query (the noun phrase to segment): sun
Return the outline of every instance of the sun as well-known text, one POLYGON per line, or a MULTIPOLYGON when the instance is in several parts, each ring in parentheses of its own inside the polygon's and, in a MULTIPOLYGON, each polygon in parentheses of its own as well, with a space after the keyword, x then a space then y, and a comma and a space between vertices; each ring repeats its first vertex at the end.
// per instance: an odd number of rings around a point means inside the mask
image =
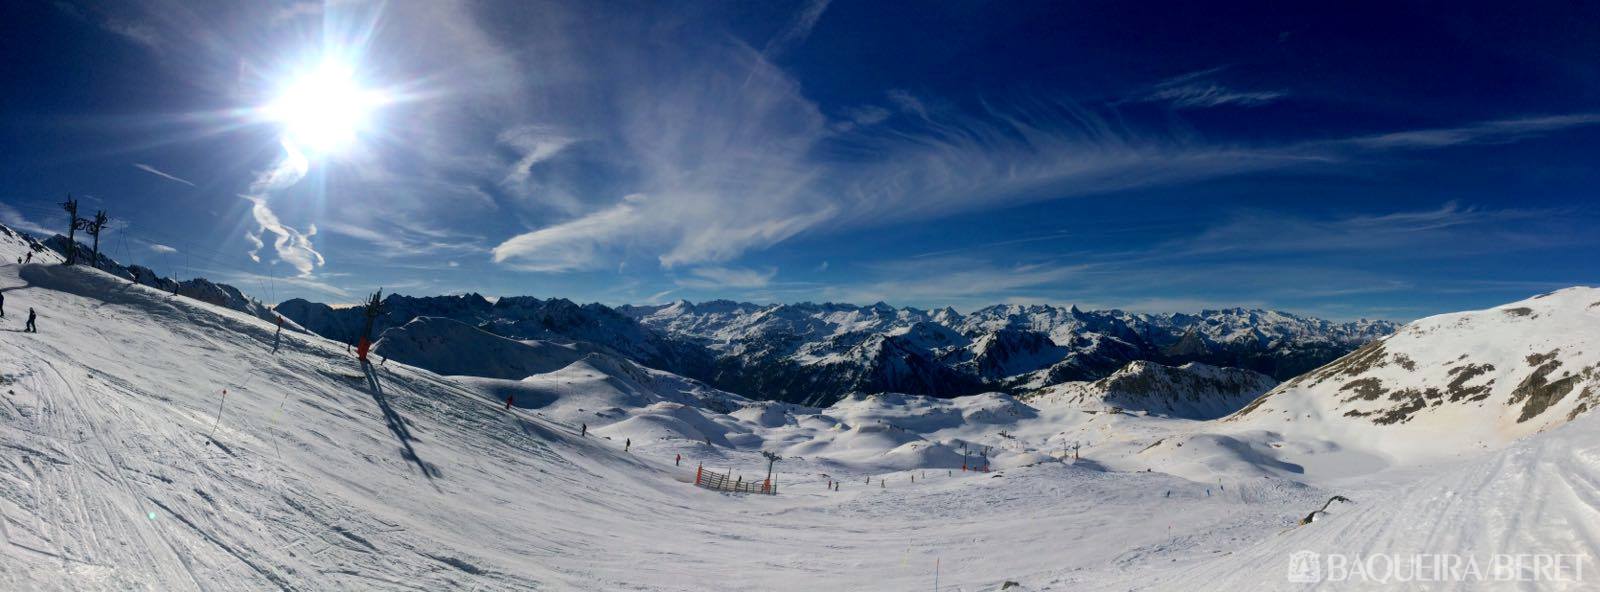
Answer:
POLYGON ((381 92, 362 88, 349 65, 334 61, 326 61, 294 78, 265 110, 266 117, 282 126, 285 141, 300 150, 319 155, 331 154, 347 149, 365 132, 369 131, 373 112, 386 101, 381 92))

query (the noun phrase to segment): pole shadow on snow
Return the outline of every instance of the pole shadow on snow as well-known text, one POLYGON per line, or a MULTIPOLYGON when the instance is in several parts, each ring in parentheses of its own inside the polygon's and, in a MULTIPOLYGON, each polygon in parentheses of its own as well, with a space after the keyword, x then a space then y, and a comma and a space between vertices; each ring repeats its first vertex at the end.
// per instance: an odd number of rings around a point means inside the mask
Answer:
POLYGON ((362 368, 367 380, 370 392, 384 416, 388 428, 400 442, 403 448, 402 457, 416 464, 424 476, 431 480, 438 475, 437 469, 419 457, 411 444, 412 438, 404 419, 389 404, 383 392, 375 370, 370 363, 362 362, 362 368))

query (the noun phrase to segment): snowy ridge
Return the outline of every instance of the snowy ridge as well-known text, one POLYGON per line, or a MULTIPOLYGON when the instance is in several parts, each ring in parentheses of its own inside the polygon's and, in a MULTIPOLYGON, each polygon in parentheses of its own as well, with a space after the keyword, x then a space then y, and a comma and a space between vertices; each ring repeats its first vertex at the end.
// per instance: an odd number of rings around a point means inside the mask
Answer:
MULTIPOLYGON (((403 326, 418 317, 436 317, 450 319, 509 339, 550 341, 567 344, 578 342, 584 351, 611 351, 647 365, 689 376, 704 378, 712 375, 712 357, 697 345, 673 340, 600 304, 579 305, 565 299, 540 299, 529 297, 508 297, 492 302, 478 294, 424 297, 389 294, 382 300, 382 312, 374 322, 373 333, 378 336, 388 329, 403 326)), ((357 308, 340 308, 293 298, 277 306, 278 311, 318 334, 344 343, 355 343, 365 323, 364 312, 357 308)))
POLYGON ((391 328, 383 332, 373 347, 374 354, 442 374, 516 379, 559 369, 580 359, 590 350, 579 344, 562 344, 536 340, 516 341, 486 332, 451 319, 436 317, 417 317, 403 326, 391 328))
POLYGON ((1480 311, 1439 315, 1414 321, 1389 338, 1374 342, 1341 359, 1281 385, 1239 412, 1230 422, 1331 438, 1348 438, 1357 434, 1400 456, 1424 456, 1503 445, 1511 441, 1564 424, 1600 405, 1600 288, 1575 287, 1480 311), (1430 444, 1424 448, 1411 445, 1422 440, 1430 444))
MULTIPOLYGON (((95 267, 120 278, 168 292, 246 313, 261 319, 277 322, 279 317, 269 306, 228 284, 211 282, 203 277, 180 281, 160 276, 151 269, 138 265, 123 265, 102 252, 95 267)), ((0 225, 0 240, 10 245, 8 252, 33 253, 33 261, 58 263, 64 261, 69 246, 67 238, 58 234, 42 242, 25 233, 0 225)), ((96 260, 91 248, 79 242, 74 244, 78 261, 87 263, 96 260)), ((289 331, 306 332, 303 327, 289 319, 284 319, 283 326, 289 331)))
POLYGON ((1025 400, 1065 404, 1098 410, 1118 409, 1192 419, 1214 419, 1233 413, 1275 386, 1277 382, 1270 377, 1246 370, 1231 368, 1219 368, 1197 363, 1174 367, 1136 360, 1108 377, 1092 382, 1070 382, 1052 386, 1026 396, 1025 400))

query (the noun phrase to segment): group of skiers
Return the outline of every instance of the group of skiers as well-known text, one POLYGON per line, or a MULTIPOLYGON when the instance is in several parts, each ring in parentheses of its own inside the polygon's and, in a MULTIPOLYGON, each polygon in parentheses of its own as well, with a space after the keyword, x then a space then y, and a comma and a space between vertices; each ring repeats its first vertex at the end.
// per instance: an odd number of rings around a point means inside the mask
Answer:
MULTIPOLYGON (((29 332, 38 333, 35 324, 37 315, 31 306, 28 311, 28 317, 25 324, 24 332, 29 332)), ((0 318, 5 318, 4 307, 4 293, 0 291, 0 318)), ((19 257, 18 262, 20 264, 31 261, 33 254, 30 250, 24 257, 19 257)))
MULTIPOLYGON (((37 333, 36 323, 37 314, 31 306, 28 310, 28 317, 25 324, 24 332, 30 332, 37 333)), ((0 291, 0 318, 5 318, 4 307, 4 293, 0 291)))

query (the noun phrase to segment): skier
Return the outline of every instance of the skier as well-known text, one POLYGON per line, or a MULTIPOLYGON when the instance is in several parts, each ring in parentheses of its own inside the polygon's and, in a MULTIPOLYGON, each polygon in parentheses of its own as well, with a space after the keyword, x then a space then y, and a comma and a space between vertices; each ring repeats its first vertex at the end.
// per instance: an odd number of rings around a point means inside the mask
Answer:
POLYGON ((631 448, 631 438, 625 440, 625 452, 628 452, 631 448))
POLYGON ((513 404, 514 400, 514 394, 509 394, 506 400, 505 410, 509 410, 513 404))
POLYGON ((27 321, 26 320, 25 332, 30 332, 37 333, 35 322, 36 316, 34 309, 30 307, 29 310, 29 315, 27 321))
POLYGON ((277 352, 279 348, 283 323, 283 317, 280 315, 276 315, 276 330, 274 338, 274 345, 272 349, 273 354, 277 352))
POLYGON ((4 312, 3 308, 4 304, 4 296, 3 292, 0 292, 0 318, 4 318, 4 312))
POLYGON ((681 466, 681 454, 677 454, 675 457, 675 466, 681 466))
POLYGON ((357 356, 361 363, 364 365, 368 364, 367 354, 371 345, 369 340, 363 335, 358 342, 357 349, 357 356))
POLYGON ((580 437, 586 437, 587 429, 586 421, 585 423, 581 423, 580 437))
POLYGON ((33 254, 31 251, 26 253, 25 259, 25 263, 31 263, 31 259, 32 259, 33 254))

